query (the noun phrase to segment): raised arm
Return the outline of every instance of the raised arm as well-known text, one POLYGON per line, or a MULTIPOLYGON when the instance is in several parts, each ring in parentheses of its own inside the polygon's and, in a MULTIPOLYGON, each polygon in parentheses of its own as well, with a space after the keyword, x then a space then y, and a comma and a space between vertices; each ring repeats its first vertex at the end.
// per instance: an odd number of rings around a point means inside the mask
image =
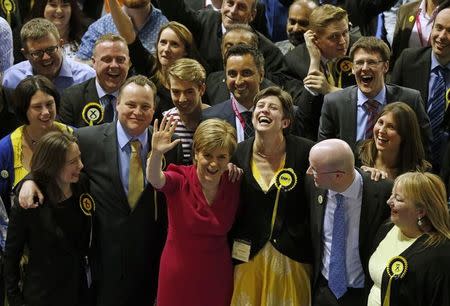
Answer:
POLYGON ((130 44, 134 42, 136 38, 136 33, 133 26, 132 22, 130 18, 121 8, 117 0, 106 0, 108 1, 112 17, 115 25, 120 35, 126 40, 127 44, 130 44))
POLYGON ((177 120, 173 121, 172 117, 168 118, 164 117, 162 121, 160 126, 158 126, 158 119, 155 120, 153 133, 152 136, 152 148, 151 153, 147 161, 147 166, 146 173, 147 179, 154 188, 158 189, 162 188, 165 184, 166 180, 164 174, 162 170, 162 159, 164 154, 169 151, 177 145, 181 139, 171 140, 177 125, 177 120))

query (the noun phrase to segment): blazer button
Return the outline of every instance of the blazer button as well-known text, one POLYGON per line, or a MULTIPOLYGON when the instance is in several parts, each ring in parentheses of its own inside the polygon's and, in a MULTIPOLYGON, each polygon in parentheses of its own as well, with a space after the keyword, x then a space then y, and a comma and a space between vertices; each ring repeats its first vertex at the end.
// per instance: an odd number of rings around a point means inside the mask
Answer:
POLYGON ((277 242, 277 239, 273 239, 273 241, 276 245, 277 242))

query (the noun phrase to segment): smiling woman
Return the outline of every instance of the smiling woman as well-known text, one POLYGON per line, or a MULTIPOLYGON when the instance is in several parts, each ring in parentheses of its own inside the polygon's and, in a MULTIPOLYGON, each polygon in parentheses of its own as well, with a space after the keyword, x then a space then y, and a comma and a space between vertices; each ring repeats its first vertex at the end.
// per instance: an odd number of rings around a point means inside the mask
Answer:
POLYGON ((373 138, 363 141, 357 151, 362 166, 365 166, 367 170, 372 171, 371 167, 386 172, 389 178, 394 179, 399 175, 409 171, 426 171, 430 169, 431 165, 425 159, 424 149, 421 141, 420 130, 415 112, 406 104, 402 102, 395 102, 386 105, 378 116, 373 129, 373 138))
POLYGON ((34 5, 30 13, 30 19, 39 17, 44 18, 52 22, 57 28, 61 38, 63 41, 63 48, 66 56, 70 58, 74 58, 79 46, 82 37, 89 24, 88 20, 84 16, 78 5, 76 0, 37 0, 34 5))
MULTIPOLYGON (((74 136, 58 131, 45 134, 39 141, 32 159, 30 175, 45 195, 45 202, 36 209, 25 210, 16 202, 12 209, 5 251, 5 283, 7 290, 9 305, 68 305, 75 306, 84 305, 89 306, 89 277, 88 252, 92 227, 91 219, 94 209, 94 201, 89 194, 88 177, 80 177, 83 166, 79 149, 74 136), (19 274, 22 254, 26 251, 29 260, 22 280, 19 274)), ((16 192, 20 192, 20 184, 16 192)))
POLYGON ((162 306, 184 305, 189 306, 208 305, 229 306, 233 287, 233 271, 227 237, 235 216, 238 204, 240 183, 229 180, 228 164, 237 144, 235 130, 229 123, 216 119, 206 120, 198 126, 193 139, 194 165, 188 166, 169 165, 166 172, 161 171, 162 155, 177 144, 179 140, 171 141, 177 124, 170 118, 164 118, 160 125, 155 121, 152 139, 152 150, 147 165, 147 179, 155 188, 159 188, 165 195, 167 199, 169 226, 168 236, 161 258, 158 286, 157 305, 162 306))
POLYGON ((11 207, 10 198, 10 193, 12 189, 30 171, 30 162, 39 139, 44 135, 50 131, 59 130, 72 133, 72 129, 65 125, 56 122, 55 119, 60 102, 60 96, 53 84, 46 78, 42 76, 31 76, 20 82, 15 91, 16 99, 14 105, 16 115, 24 125, 19 127, 9 135, 5 136, 0 142, 0 170, 2 174, 0 181, 0 194, 6 207, 8 213, 11 207))
POLYGON ((439 177, 430 173, 410 172, 397 177, 388 204, 391 210, 391 223, 381 227, 375 245, 376 249, 369 260, 369 272, 374 283, 368 297, 368 306, 393 305, 402 305, 433 306, 449 305, 450 299, 450 265, 448 259, 450 255, 450 219, 445 188, 439 177))

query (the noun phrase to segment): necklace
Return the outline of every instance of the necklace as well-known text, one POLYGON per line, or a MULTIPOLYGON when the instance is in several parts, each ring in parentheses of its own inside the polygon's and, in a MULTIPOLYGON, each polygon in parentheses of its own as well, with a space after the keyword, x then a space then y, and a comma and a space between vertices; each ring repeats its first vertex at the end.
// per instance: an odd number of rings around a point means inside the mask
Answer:
POLYGON ((33 139, 29 134, 26 127, 23 128, 25 129, 23 129, 26 140, 30 146, 30 148, 34 148, 36 145, 38 141, 38 140, 33 139))

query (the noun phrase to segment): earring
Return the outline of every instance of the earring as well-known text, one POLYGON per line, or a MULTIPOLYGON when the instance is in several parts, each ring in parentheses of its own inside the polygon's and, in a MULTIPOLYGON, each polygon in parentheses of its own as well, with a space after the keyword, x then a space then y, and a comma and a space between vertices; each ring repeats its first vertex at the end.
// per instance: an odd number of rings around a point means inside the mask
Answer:
POLYGON ((424 223, 423 220, 422 216, 421 218, 420 216, 417 221, 417 225, 420 227, 422 227, 424 223))

